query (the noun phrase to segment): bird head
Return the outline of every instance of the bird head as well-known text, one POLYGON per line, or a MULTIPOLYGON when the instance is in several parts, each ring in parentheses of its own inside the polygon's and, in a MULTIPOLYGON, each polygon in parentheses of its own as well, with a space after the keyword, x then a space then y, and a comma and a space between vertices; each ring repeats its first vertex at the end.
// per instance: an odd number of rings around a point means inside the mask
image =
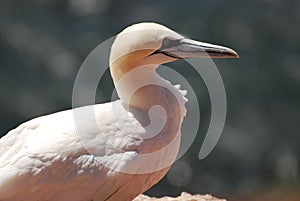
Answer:
POLYGON ((233 50, 229 48, 217 45, 192 40, 162 25, 154 23, 147 23, 139 23, 128 27, 118 34, 113 43, 110 56, 110 66, 115 67, 114 71, 115 77, 120 77, 135 67, 148 65, 157 67, 158 65, 186 58, 237 58, 238 54, 233 50))

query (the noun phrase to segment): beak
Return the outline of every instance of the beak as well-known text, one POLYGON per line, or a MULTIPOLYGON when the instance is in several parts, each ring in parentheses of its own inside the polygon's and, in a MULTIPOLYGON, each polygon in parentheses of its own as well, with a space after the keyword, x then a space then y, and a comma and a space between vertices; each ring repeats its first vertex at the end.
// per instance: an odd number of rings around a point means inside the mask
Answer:
POLYGON ((173 40, 166 38, 165 38, 163 42, 162 47, 158 50, 159 52, 174 58, 180 59, 189 58, 239 58, 239 55, 233 50, 229 48, 221 46, 211 44, 197 41, 185 38, 184 38, 177 40, 173 40))

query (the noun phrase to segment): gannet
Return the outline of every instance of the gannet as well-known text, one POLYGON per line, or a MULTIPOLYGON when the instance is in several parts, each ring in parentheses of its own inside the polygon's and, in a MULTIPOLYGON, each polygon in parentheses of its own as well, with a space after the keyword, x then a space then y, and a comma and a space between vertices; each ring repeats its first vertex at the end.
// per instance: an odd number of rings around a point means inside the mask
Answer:
POLYGON ((41 201, 45 200, 58 201, 122 201, 131 200, 148 189, 156 183, 165 175, 175 159, 180 145, 181 134, 180 129, 185 115, 185 93, 178 86, 174 86, 156 73, 156 68, 162 64, 186 58, 235 58, 239 55, 233 50, 229 48, 191 40, 160 24, 144 22, 132 25, 118 34, 111 48, 110 61, 110 72, 120 99, 112 102, 87 106, 39 117, 24 123, 9 132, 0 139, 0 201, 41 201), (87 128, 78 134, 74 119, 74 112, 81 112, 93 108, 97 126, 90 124, 88 117, 83 117, 79 123, 87 128))

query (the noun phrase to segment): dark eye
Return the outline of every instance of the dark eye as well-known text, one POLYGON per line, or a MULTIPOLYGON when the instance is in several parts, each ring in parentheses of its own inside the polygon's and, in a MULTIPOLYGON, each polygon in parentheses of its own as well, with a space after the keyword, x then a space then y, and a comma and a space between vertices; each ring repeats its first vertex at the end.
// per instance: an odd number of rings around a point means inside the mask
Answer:
POLYGON ((162 44, 161 49, 165 49, 178 46, 180 39, 176 39, 164 38, 162 44))

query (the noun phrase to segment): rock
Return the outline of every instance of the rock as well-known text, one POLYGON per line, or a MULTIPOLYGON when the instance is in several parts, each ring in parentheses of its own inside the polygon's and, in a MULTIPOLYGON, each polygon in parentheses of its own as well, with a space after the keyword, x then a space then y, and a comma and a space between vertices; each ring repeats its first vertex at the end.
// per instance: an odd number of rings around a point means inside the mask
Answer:
POLYGON ((220 199, 213 197, 210 195, 198 195, 200 194, 192 195, 188 193, 184 192, 179 196, 177 197, 164 197, 160 198, 150 197, 142 194, 135 198, 133 201, 227 201, 224 199, 220 199))

